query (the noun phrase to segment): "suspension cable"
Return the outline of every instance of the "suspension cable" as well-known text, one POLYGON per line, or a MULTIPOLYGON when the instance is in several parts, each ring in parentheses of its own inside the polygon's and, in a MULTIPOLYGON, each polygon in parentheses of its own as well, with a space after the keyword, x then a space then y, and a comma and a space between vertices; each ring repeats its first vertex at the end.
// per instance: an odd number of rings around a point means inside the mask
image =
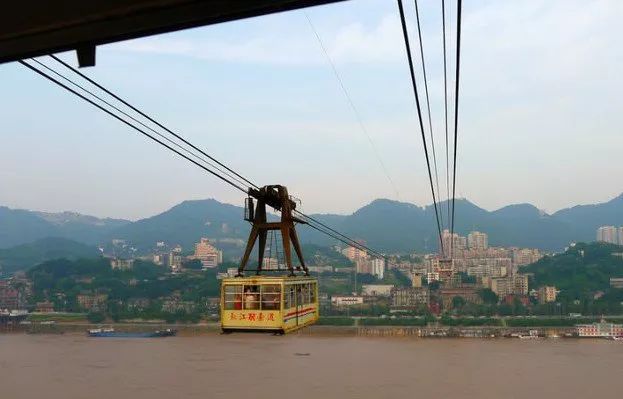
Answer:
POLYGON ((395 192, 398 199, 400 198, 400 194, 383 161, 379 152, 366 127, 361 116, 344 83, 343 80, 325 46, 323 41, 308 15, 305 11, 304 14, 310 27, 313 32, 316 39, 330 66, 349 105, 355 117, 362 132, 363 132, 372 148, 376 158, 384 173, 395 192))
POLYGON ((448 102, 447 79, 447 62, 446 39, 446 27, 445 4, 445 0, 442 0, 442 14, 443 46, 443 63, 444 85, 444 107, 445 145, 446 167, 446 194, 447 216, 447 222, 450 224, 451 215, 450 210, 450 176, 449 149, 448 113, 448 102))
MULTIPOLYGON (((428 116, 429 128, 433 160, 437 193, 441 200, 441 192, 439 186, 438 166, 437 165, 435 145, 432 123, 431 110, 428 87, 425 61, 421 28, 418 6, 418 1, 415 0, 415 11, 417 26, 421 59, 425 92, 426 103, 428 116)), ((440 210, 440 222, 443 227, 443 214, 440 210)))
MULTIPOLYGON (((159 136, 168 141, 182 150, 199 159, 199 162, 193 159, 160 140, 113 111, 96 102, 68 86, 52 76, 25 61, 21 60, 19 62, 29 69, 109 115, 127 125, 138 132, 173 152, 242 192, 247 194, 248 190, 235 183, 240 183, 236 178, 234 182, 198 162, 210 163, 199 156, 180 146, 156 131, 142 123, 110 103, 59 73, 37 60, 31 59, 36 63, 47 69, 87 93, 101 101, 126 117, 154 132, 159 136)), ((385 259, 384 255, 350 238, 310 216, 298 211, 294 211, 306 220, 308 225, 314 229, 339 241, 365 251, 373 256, 385 259)), ((241 176, 225 165, 222 166, 228 170, 232 171, 236 176, 241 176)), ((102 87, 93 81, 93 84, 100 88, 102 87)), ((118 98, 115 94, 109 93, 113 97, 118 98)), ((159 126, 161 125, 157 122, 153 122, 159 126)), ((195 148, 192 144, 188 144, 192 147, 195 148)), ((139 114, 143 113, 137 110, 139 114)), ((221 170, 218 171, 225 173, 221 170)), ((230 175, 229 178, 233 179, 230 175)))
POLYGON ((177 150, 156 138, 150 134, 109 110, 69 87, 58 80, 35 67, 22 60, 18 61, 23 65, 52 82, 69 92, 75 95, 118 120, 129 126, 135 130, 159 144, 165 147, 221 180, 246 194, 247 190, 194 160, 183 154, 177 150))
MULTIPOLYGON (((456 186, 457 153, 458 126, 459 108, 459 95, 460 55, 461 24, 462 0, 457 0, 457 35, 456 58, 455 94, 455 107, 454 130, 453 176, 452 191, 452 210, 451 233, 453 237, 455 224, 455 208, 456 186)), ((452 245, 451 247, 451 255, 452 253, 452 245)))
POLYGON ((305 221, 310 227, 317 228, 313 225, 318 225, 336 235, 341 238, 333 237, 340 241, 349 245, 353 246, 371 253, 378 257, 384 258, 384 255, 348 237, 336 230, 330 227, 316 219, 301 212, 297 210, 294 210, 294 214, 295 213, 306 219, 305 221))
POLYGON ((243 176, 239 174, 216 159, 199 148, 195 146, 181 136, 154 119, 109 90, 75 68, 63 61, 55 55, 49 55, 55 60, 76 74, 80 76, 127 106, 164 130, 202 154, 226 169, 249 184, 257 189, 259 187, 243 176))
POLYGON ((412 83, 416 104, 417 112, 426 161, 430 186, 432 194, 433 202, 434 207, 441 253, 443 254, 444 252, 443 242, 441 232, 441 227, 435 192, 429 158, 424 129, 420 104, 414 70, 406 23, 402 0, 397 0, 398 4, 401 22, 405 45, 412 83))
POLYGON ((135 122, 147 129, 177 148, 202 162, 206 163, 211 167, 226 175, 241 185, 245 185, 245 182, 230 173, 226 170, 222 170, 222 169, 177 143, 129 114, 125 112, 96 94, 53 69, 36 59, 31 59, 31 60, 72 85, 100 101, 135 122))

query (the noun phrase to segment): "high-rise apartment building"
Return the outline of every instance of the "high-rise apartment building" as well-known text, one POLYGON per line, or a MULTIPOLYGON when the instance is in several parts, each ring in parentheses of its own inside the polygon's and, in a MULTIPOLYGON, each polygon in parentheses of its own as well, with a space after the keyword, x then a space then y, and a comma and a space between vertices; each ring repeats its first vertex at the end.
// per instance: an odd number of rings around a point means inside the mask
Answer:
POLYGON ((621 229, 617 229, 616 227, 612 226, 600 226, 597 231, 597 241, 607 243, 618 244, 620 239, 619 234, 621 229))
MULTIPOLYGON (((353 246, 349 246, 342 250, 342 254, 352 261, 356 261, 362 259, 366 259, 367 257, 367 252, 365 249, 361 249, 353 246)), ((358 240, 357 241, 360 245, 365 245, 365 242, 358 240)))
POLYGON ((618 228, 618 243, 619 245, 623 245, 623 226, 618 228))
POLYGON ((544 256, 538 249, 522 248, 512 248, 511 251, 512 261, 514 266, 521 266, 526 265, 537 262, 539 260, 544 256))
POLYGON ((467 238, 456 233, 451 233, 448 229, 444 229, 442 233, 442 239, 443 249, 448 254, 451 247, 453 251, 458 250, 465 250, 467 247, 467 238))
POLYGON ((484 250, 488 248, 488 234, 476 231, 473 231, 468 234, 467 239, 467 245, 470 250, 484 250))
POLYGON ((219 250, 212 245, 207 238, 201 238, 199 243, 195 243, 195 253, 191 258, 200 260, 204 269, 209 268, 214 268, 218 266, 222 261, 222 251, 219 250))
POLYGON ((385 265, 385 260, 377 258, 369 259, 364 258, 360 258, 355 261, 356 268, 356 272, 360 274, 369 274, 373 275, 379 279, 381 279, 384 277, 385 265))

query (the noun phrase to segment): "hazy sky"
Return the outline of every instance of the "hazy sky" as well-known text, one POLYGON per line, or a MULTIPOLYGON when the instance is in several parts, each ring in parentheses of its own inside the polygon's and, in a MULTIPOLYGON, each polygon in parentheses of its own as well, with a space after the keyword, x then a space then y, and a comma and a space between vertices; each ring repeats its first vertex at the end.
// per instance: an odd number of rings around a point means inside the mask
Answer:
MULTIPOLYGON (((423 205, 432 202, 395 0, 354 0, 306 10, 323 40, 399 193, 390 186, 370 143, 359 126, 302 11, 279 14, 99 47, 97 67, 83 70, 259 184, 284 184, 303 201, 304 211, 349 213, 379 196, 423 205)), ((490 210, 512 203, 529 202, 550 212, 571 205, 604 201, 623 192, 623 113, 621 107, 623 52, 620 35, 623 1, 549 0, 486 1, 464 0, 457 193, 490 210)), ((242 205, 241 194, 17 64, 0 64, 0 139, 0 205, 50 211, 72 210, 99 216, 138 218, 152 215, 186 199, 211 198, 242 205)), ((440 0, 422 0, 421 9, 440 176, 445 176, 440 0)), ((413 2, 406 2, 413 35, 413 2)), ((62 57, 75 65, 74 53, 62 57)))

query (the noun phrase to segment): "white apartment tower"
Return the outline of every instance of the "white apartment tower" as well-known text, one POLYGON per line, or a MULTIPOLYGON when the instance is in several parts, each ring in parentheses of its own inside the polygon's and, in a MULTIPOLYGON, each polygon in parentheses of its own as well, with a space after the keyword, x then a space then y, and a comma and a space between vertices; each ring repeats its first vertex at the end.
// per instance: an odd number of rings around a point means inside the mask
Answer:
POLYGON ((617 229, 616 227, 612 226, 600 226, 597 231, 597 241, 609 243, 614 244, 618 244, 620 241, 620 232, 621 228, 617 229))
POLYGON ((483 250, 488 248, 488 234, 476 231, 473 231, 468 234, 467 240, 467 244, 469 249, 483 250))
POLYGON ((456 233, 450 233, 449 229, 444 229, 442 233, 442 241, 444 250, 447 252, 452 248, 454 250, 463 250, 467 248, 467 238, 456 233))

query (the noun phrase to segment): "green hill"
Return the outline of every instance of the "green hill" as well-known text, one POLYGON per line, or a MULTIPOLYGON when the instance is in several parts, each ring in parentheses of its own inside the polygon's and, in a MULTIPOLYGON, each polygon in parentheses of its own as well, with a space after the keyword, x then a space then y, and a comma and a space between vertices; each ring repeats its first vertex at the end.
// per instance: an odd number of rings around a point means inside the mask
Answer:
POLYGON ((28 244, 24 244, 6 249, 0 249, 0 270, 4 273, 11 273, 20 270, 27 270, 36 265, 48 260, 62 258, 72 259, 85 258, 96 258, 100 256, 100 252, 96 247, 87 245, 63 238, 52 237, 37 240, 28 244))
POLYGON ((172 244, 179 244, 186 248, 191 248, 202 237, 208 237, 213 239, 224 238, 246 238, 250 229, 249 223, 243 220, 243 209, 232 205, 221 203, 212 199, 206 200, 185 201, 158 215, 123 226, 109 233, 108 239, 118 238, 128 240, 140 251, 144 251, 152 249, 157 241, 162 241, 172 244))
POLYGON ((548 256, 533 264, 522 268, 521 273, 534 273, 532 286, 537 287, 545 285, 553 285, 561 289, 561 300, 591 300, 596 292, 601 291, 608 295, 619 297, 623 296, 623 290, 610 288, 609 281, 610 277, 623 277, 623 257, 618 254, 623 254, 623 247, 604 243, 594 243, 588 244, 580 243, 562 253, 554 256, 548 256))
POLYGON ((131 222, 126 220, 105 218, 101 219, 96 217, 78 214, 73 212, 49 213, 18 209, 11 209, 0 205, 0 249, 13 247, 18 245, 25 244, 48 237, 60 237, 96 246, 111 230, 116 229, 131 222))

